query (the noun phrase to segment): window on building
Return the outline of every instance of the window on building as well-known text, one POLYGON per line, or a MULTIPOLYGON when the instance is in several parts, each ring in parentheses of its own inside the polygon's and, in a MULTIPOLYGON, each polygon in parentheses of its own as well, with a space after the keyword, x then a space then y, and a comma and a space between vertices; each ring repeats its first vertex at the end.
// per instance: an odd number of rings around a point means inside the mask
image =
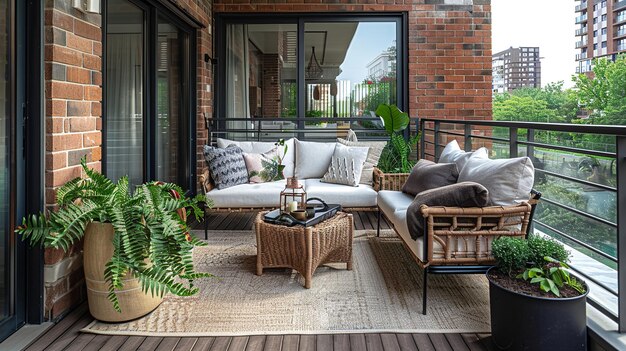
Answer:
POLYGON ((225 83, 215 91, 225 92, 217 97, 217 116, 224 116, 226 128, 250 131, 230 136, 242 138, 253 135, 253 118, 264 118, 263 123, 279 123, 283 129, 336 128, 342 118, 359 117, 371 117, 379 104, 384 103, 403 105, 401 90, 402 72, 400 55, 403 42, 399 38, 401 18, 394 16, 380 16, 351 20, 308 17, 301 18, 285 17, 278 23, 258 19, 252 22, 247 18, 225 20, 219 62, 224 62, 223 76, 217 81, 225 83), (313 118, 324 118, 319 123, 313 118))
POLYGON ((601 31, 601 35, 606 35, 607 33, 607 28, 602 28, 601 31))
POLYGON ((604 22, 608 21, 607 20, 607 16, 608 15, 604 14, 601 16, 601 21, 604 22))
POLYGON ((593 35, 595 38, 598 34, 598 31, 596 30, 593 31, 593 35))
POLYGON ((604 41, 601 43, 601 47, 604 48, 608 47, 607 46, 607 42, 605 41, 604 41))
POLYGON ((593 44, 593 49, 596 50, 597 50, 597 43, 595 44, 593 44))
POLYGON ((192 66, 196 55, 192 52, 193 30, 172 17, 166 10, 135 1, 123 0, 108 0, 106 4, 105 81, 104 108, 104 172, 114 180, 128 174, 131 186, 153 179, 176 183, 189 190, 191 185, 191 115, 195 110, 193 106, 191 87, 195 87, 192 66))

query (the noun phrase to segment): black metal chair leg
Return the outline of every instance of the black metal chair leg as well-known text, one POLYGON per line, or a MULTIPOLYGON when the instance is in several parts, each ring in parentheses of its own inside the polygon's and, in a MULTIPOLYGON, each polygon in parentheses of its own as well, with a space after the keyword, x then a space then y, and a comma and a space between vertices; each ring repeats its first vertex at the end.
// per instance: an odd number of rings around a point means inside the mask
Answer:
POLYGON ((205 240, 208 240, 208 214, 205 208, 204 223, 204 232, 205 240))
POLYGON ((423 272, 423 309, 422 314, 425 315, 427 314, 427 286, 428 278, 427 280, 428 274, 428 267, 426 267, 423 272))
POLYGON ((381 213, 380 209, 378 209, 377 220, 377 237, 380 237, 380 225, 381 217, 381 213))

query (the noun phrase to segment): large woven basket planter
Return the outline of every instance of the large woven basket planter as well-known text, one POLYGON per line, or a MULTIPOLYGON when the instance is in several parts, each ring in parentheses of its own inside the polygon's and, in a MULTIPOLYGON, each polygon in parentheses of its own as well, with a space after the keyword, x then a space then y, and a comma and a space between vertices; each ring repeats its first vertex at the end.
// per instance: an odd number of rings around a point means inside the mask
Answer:
POLYGON ((410 173, 384 173, 379 169, 375 167, 373 173, 373 187, 375 191, 387 190, 396 191, 401 191, 404 184, 409 177, 410 173))
POLYGON ((84 238, 84 269, 86 281, 88 302, 91 315, 96 319, 107 322, 119 322, 132 320, 145 315, 154 310, 162 301, 161 297, 144 293, 141 289, 138 279, 131 275, 123 280, 123 289, 117 291, 121 312, 117 312, 107 297, 108 293, 108 285, 104 277, 105 266, 112 256, 114 251, 112 242, 114 234, 113 226, 109 223, 92 222, 86 227, 84 238))

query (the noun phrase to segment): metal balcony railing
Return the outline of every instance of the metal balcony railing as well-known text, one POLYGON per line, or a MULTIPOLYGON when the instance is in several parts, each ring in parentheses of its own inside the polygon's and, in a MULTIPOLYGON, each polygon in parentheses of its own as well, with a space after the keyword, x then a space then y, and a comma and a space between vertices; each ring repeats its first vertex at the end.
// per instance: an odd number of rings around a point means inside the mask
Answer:
POLYGON ((577 29, 576 28, 575 34, 576 36, 580 36, 585 35, 588 33, 586 25, 585 27, 577 29))
POLYGON ((576 61, 579 61, 587 58, 587 53, 583 53, 579 54, 576 54, 576 61))
POLYGON ((586 40, 584 41, 580 41, 576 42, 575 47, 576 49, 577 47, 577 49, 587 45, 588 42, 586 40))
POLYGON ((616 2, 613 6, 613 10, 619 10, 625 8, 626 8, 626 0, 621 0, 623 1, 616 2))
POLYGON ((575 12, 579 12, 587 10, 587 2, 583 2, 575 7, 575 12))
POLYGON ((577 24, 579 24, 587 21, 587 14, 586 14, 576 17, 575 22, 577 24))
POLYGON ((623 209, 626 205, 626 126, 612 126, 519 122, 445 120, 421 119, 419 124, 422 135, 420 146, 421 157, 437 160, 446 143, 454 138, 469 151, 486 145, 494 158, 529 156, 535 165, 535 189, 543 193, 541 203, 538 207, 533 221, 533 229, 537 234, 551 236, 564 243, 573 252, 572 267, 591 287, 588 302, 593 306, 618 323, 620 332, 626 332, 626 300, 619 292, 626 294, 626 213, 623 209))

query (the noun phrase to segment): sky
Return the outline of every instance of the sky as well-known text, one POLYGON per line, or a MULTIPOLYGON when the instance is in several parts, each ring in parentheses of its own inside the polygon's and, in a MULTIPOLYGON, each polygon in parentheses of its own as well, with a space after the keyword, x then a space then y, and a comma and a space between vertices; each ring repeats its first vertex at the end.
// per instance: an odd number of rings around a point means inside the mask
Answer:
POLYGON ((566 87, 572 87, 571 77, 575 72, 575 57, 576 51, 574 47, 576 39, 574 33, 576 28, 574 8, 577 2, 570 0, 526 0, 522 1, 504 0, 492 0, 492 49, 494 54, 510 47, 530 46, 538 46, 540 50, 542 77, 542 87, 551 82, 564 81, 566 87))

